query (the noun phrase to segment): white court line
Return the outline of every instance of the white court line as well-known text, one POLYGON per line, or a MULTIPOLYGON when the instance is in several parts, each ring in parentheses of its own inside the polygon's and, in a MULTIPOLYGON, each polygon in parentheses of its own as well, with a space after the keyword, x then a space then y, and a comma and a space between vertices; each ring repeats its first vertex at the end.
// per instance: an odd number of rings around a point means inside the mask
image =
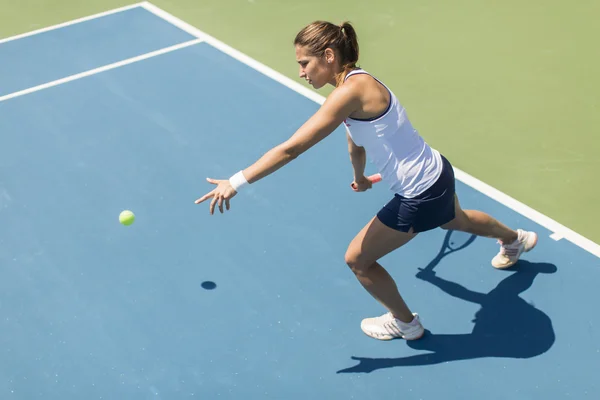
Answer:
POLYGON ((564 238, 563 237, 563 236, 557 233, 554 233, 549 236, 553 239, 553 240, 558 241, 564 238))
POLYGON ((52 87, 79 79, 106 71, 137 62, 187 47, 200 43, 204 40, 201 39, 196 39, 189 41, 165 48, 134 57, 100 67, 46 83, 26 89, 8 94, 0 97, 0 102, 52 87))
MULTIPOLYGON (((552 238, 556 239, 564 238, 600 258, 600 245, 590 240, 535 210, 459 169, 455 167, 455 175, 457 179, 495 200, 553 232, 552 238)), ((141 6, 183 30, 199 38, 228 55, 249 66, 289 88, 322 105, 326 98, 320 95, 261 63, 233 48, 154 5, 149 2, 142 2, 141 6)))
POLYGON ((102 17, 136 8, 141 6, 141 3, 136 3, 130 5, 96 14, 73 20, 36 30, 13 36, 2 39, 0 39, 0 44, 42 33, 57 29, 102 17))

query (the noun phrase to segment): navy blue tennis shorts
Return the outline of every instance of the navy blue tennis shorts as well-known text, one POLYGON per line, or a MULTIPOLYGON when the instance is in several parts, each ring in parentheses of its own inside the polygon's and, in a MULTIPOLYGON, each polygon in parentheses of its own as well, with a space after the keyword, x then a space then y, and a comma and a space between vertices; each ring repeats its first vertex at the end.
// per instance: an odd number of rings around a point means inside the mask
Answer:
POLYGON ((378 219, 385 225, 393 229, 408 233, 412 226, 414 232, 422 232, 436 228, 453 220, 455 216, 454 200, 455 192, 455 180, 453 168, 449 161, 442 155, 443 169, 441 174, 437 181, 427 190, 414 198, 406 198, 396 194, 377 214, 378 219))

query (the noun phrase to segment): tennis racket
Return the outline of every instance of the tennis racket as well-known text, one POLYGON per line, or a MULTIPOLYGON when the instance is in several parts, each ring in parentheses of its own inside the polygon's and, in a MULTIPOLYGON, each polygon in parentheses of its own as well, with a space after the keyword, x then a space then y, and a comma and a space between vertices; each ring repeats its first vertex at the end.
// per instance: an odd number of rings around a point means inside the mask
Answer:
POLYGON ((367 177, 372 183, 376 183, 381 181, 382 180, 382 176, 378 173, 377 174, 371 175, 367 177))
MULTIPOLYGON (((374 184, 380 182, 382 179, 381 175, 379 173, 368 176, 367 179, 368 179, 374 184)), ((353 189, 355 188, 353 184, 351 184, 351 186, 353 189)))

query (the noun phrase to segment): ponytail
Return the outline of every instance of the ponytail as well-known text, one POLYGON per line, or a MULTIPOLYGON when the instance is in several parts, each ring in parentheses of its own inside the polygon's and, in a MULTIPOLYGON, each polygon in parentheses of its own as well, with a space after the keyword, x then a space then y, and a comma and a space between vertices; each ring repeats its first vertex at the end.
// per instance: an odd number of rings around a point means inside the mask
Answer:
POLYGON ((342 56, 342 79, 349 72, 356 67, 359 57, 359 47, 356 33, 354 27, 349 22, 345 21, 340 25, 340 29, 342 36, 340 52, 342 56))

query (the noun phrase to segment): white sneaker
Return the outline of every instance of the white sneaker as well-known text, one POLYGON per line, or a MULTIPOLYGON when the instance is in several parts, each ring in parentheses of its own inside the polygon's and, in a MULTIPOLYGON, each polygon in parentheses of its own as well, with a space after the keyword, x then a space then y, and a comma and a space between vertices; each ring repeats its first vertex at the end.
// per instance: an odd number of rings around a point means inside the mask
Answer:
POLYGON ((405 323, 393 317, 389 312, 381 316, 373 318, 367 318, 361 321, 361 328, 365 334, 373 338, 381 340, 390 340, 396 338, 402 338, 406 340, 413 340, 420 339, 424 334, 424 329, 420 321, 418 314, 413 313, 414 317, 413 321, 409 323, 405 323))
POLYGON ((530 232, 518 229, 518 237, 516 241, 510 244, 503 244, 499 241, 501 245, 500 252, 493 258, 491 263, 495 268, 502 269, 508 268, 512 266, 516 263, 523 252, 527 252, 534 248, 537 243, 538 237, 535 232, 530 232))

